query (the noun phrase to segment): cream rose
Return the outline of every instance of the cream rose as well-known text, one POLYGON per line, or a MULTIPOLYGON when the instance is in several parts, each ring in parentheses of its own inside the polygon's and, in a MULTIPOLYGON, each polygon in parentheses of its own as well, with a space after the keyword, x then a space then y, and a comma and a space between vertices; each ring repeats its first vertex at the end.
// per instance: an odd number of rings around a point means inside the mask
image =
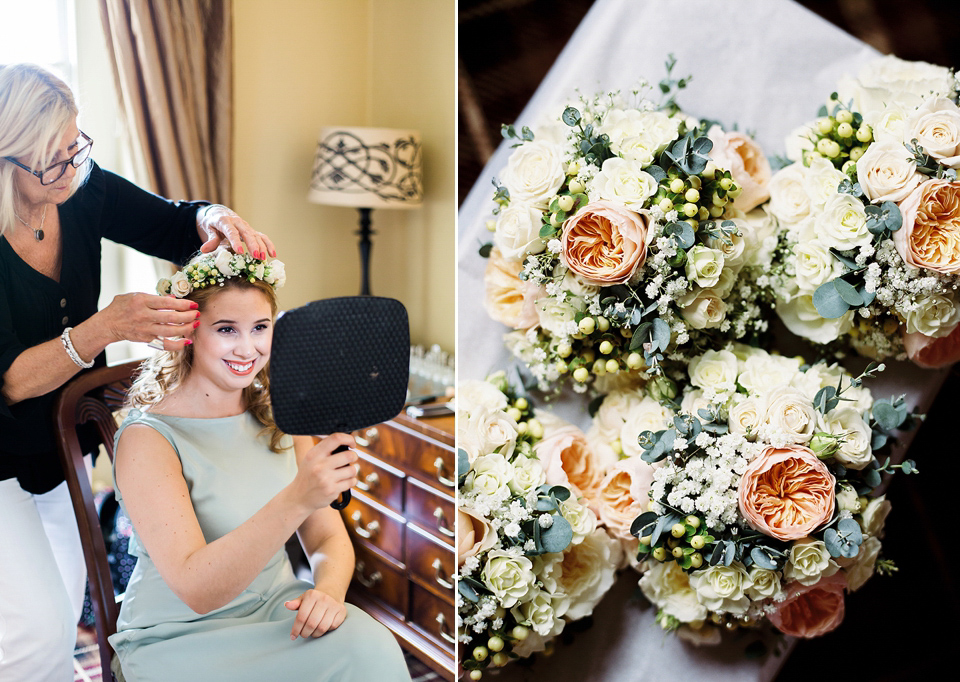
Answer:
POLYGON ((565 614, 568 619, 575 620, 590 615, 600 600, 612 586, 615 578, 615 573, 622 560, 622 550, 619 542, 609 536, 601 529, 597 529, 583 540, 580 544, 572 545, 565 550, 558 580, 558 589, 570 599, 570 604, 565 614))
POLYGON ((718 126, 712 126, 708 132, 708 137, 715 143, 709 154, 718 166, 730 170, 733 180, 743 190, 733 203, 735 208, 745 211, 749 211, 763 203, 770 197, 769 184, 771 177, 771 168, 761 148, 751 137, 737 131, 724 133, 718 126))
POLYGON ((214 260, 214 265, 219 272, 225 277, 233 277, 237 275, 238 271, 232 267, 233 253, 226 249, 219 249, 214 260))
POLYGON ((854 318, 854 311, 849 311, 839 318, 830 319, 824 318, 818 313, 812 299, 812 294, 796 294, 788 300, 778 300, 776 304, 776 312, 789 330, 798 336, 809 339, 815 343, 824 344, 834 341, 852 329, 854 318))
POLYGON ((897 102, 891 102, 878 112, 874 112, 871 118, 876 120, 868 121, 865 115, 865 120, 872 126, 873 136, 876 142, 892 142, 902 146, 903 130, 910 112, 897 102))
POLYGON ((891 503, 883 496, 869 500, 866 508, 861 515, 859 522, 864 533, 873 536, 883 538, 883 531, 886 519, 892 507, 891 503))
POLYGON ((636 457, 629 457, 618 462, 606 475, 600 485, 597 497, 597 513, 599 521, 604 525, 612 536, 623 539, 629 539, 633 537, 630 532, 631 523, 647 508, 649 490, 653 480, 653 467, 636 457))
POLYGON ((710 248, 702 244, 695 244, 687 253, 687 258, 685 266, 685 272, 688 279, 694 284, 704 287, 712 287, 717 284, 724 266, 724 255, 722 251, 710 248))
POLYGON ((900 254, 909 265, 949 274, 960 273, 960 182, 932 179, 918 186, 900 205, 903 221, 902 227, 894 233, 894 242, 900 254))
POLYGON ((545 248, 544 240, 538 235, 542 224, 542 211, 530 205, 518 201, 514 201, 501 210, 497 218, 494 236, 494 242, 504 258, 511 260, 523 260, 527 255, 541 253, 545 248))
POLYGON ((821 578, 831 576, 839 570, 839 566, 832 560, 824 542, 807 537, 794 542, 789 551, 787 562, 784 568, 784 578, 790 582, 797 582, 803 585, 812 585, 818 582, 821 578))
POLYGON ((507 397, 490 382, 479 380, 467 380, 457 383, 456 406, 458 413, 468 416, 477 412, 485 413, 505 410, 507 406, 507 397))
POLYGON ((486 586, 497 598, 504 608, 511 608, 519 602, 526 601, 532 594, 536 577, 533 572, 532 562, 526 556, 513 556, 502 550, 491 550, 487 555, 482 574, 483 581, 486 586))
POLYGON ((644 166, 650 165, 656 156, 672 141, 678 137, 680 120, 657 111, 641 111, 634 109, 612 109, 597 128, 599 132, 607 134, 610 138, 612 151, 623 158, 638 161, 644 166))
POLYGON ((835 194, 827 200, 821 213, 816 216, 814 223, 814 229, 818 238, 823 245, 841 250, 850 250, 869 244, 874 236, 867 229, 865 208, 860 200, 848 194, 835 194))
POLYGON ((595 196, 601 199, 620 203, 630 210, 639 211, 644 208, 645 201, 656 193, 658 188, 658 183, 651 175, 643 171, 643 165, 638 161, 630 160, 617 157, 613 157, 604 161, 600 172, 593 178, 593 191, 590 196, 595 196))
POLYGON ((929 98, 905 122, 903 143, 908 144, 915 138, 926 153, 947 167, 956 168, 960 167, 960 110, 952 100, 942 97, 929 98))
POLYGON ((811 209, 816 212, 822 212, 828 200, 836 196, 839 184, 848 177, 834 166, 831 162, 824 158, 813 158, 804 174, 804 186, 810 200, 811 209))
POLYGON ((742 400, 731 408, 729 412, 728 424, 731 432, 755 437, 764 420, 765 410, 765 405, 755 397, 749 397, 742 400))
POLYGON ((923 180, 924 176, 917 172, 916 161, 908 156, 902 144, 890 141, 882 142, 872 143, 857 163, 857 179, 867 197, 874 202, 892 201, 899 202, 906 198, 923 180))
POLYGON ((835 408, 822 417, 824 432, 844 437, 834 455, 835 459, 849 469, 861 470, 868 466, 873 460, 873 454, 871 445, 872 435, 870 427, 863 419, 858 411, 852 407, 847 406, 835 408))
POLYGON ((781 591, 781 583, 778 571, 765 569, 754 566, 749 571, 750 580, 752 584, 746 591, 747 596, 756 601, 776 597, 781 591))
POLYGON ((631 211, 615 203, 603 201, 596 201, 588 204, 579 212, 565 221, 561 238, 561 259, 568 268, 589 283, 603 286, 627 282, 646 258, 649 224, 647 214, 631 211))
POLYGON ((158 295, 163 296, 167 296, 171 294, 172 287, 170 279, 166 278, 161 278, 157 284, 156 291, 158 295))
POLYGON ((793 250, 793 256, 796 274, 796 280, 801 292, 812 294, 821 285, 843 274, 845 268, 817 238, 798 243, 793 250))
POLYGON ((280 288, 284 286, 286 281, 285 266, 284 262, 274 259, 267 264, 269 271, 264 280, 276 288, 280 288))
POLYGON ((717 328, 722 324, 726 316, 727 305, 714 289, 707 288, 697 288, 692 291, 688 292, 677 299, 677 303, 680 308, 680 315, 693 329, 700 329, 717 328))
POLYGON ((468 477, 465 489, 470 490, 475 490, 487 495, 494 495, 502 489, 508 486, 513 474, 511 463, 499 454, 477 456, 472 465, 473 477, 468 477))
POLYGON ((192 290, 192 285, 182 270, 175 273, 170 279, 170 293, 178 298, 182 298, 188 295, 192 290))
POLYGON ((596 515, 586 504, 582 504, 574 497, 572 496, 560 503, 560 512, 565 519, 570 523, 574 534, 572 544, 578 544, 582 542, 585 537, 593 533, 597 526, 597 519, 596 515))
POLYGON ((682 570, 676 562, 670 561, 662 563, 656 562, 640 578, 639 585, 644 595, 658 608, 668 615, 686 624, 702 624, 708 614, 707 608, 697 599, 697 591, 691 586, 689 574, 682 570))
POLYGON ((481 554, 495 546, 497 542, 497 533, 487 520, 471 509, 458 506, 457 513, 457 529, 456 538, 458 567, 468 558, 481 554))
POLYGON ((924 62, 903 60, 893 56, 884 56, 865 64, 860 70, 852 89, 842 93, 841 99, 845 101, 852 97, 854 101, 854 109, 863 112, 871 112, 881 110, 885 103, 899 101, 912 108, 918 107, 924 98, 931 94, 945 96, 951 94, 955 86, 954 81, 949 69, 924 62))
POLYGON ((606 395, 594 416, 591 431, 596 433, 597 437, 609 444, 620 438, 620 432, 631 410, 638 406, 644 396, 634 390, 617 390, 606 395))
POLYGON ((845 568, 845 572, 849 590, 853 592, 861 588, 874 573, 876 563, 881 547, 881 542, 875 537, 869 536, 862 543, 858 554, 853 563, 845 568))
POLYGON ((645 431, 655 432, 667 428, 673 417, 674 413, 649 396, 645 396, 628 414, 620 433, 620 437, 623 453, 628 456, 638 458, 642 455, 643 451, 638 442, 639 435, 645 431))
POLYGON ((552 595, 547 592, 537 589, 532 598, 513 607, 511 613, 518 623, 528 626, 536 633, 544 637, 550 637, 559 633, 566 624, 557 612, 552 595))
POLYGON ((711 611, 719 613, 729 613, 737 615, 745 613, 751 601, 745 593, 753 585, 749 575, 743 565, 736 561, 731 566, 718 565, 692 572, 690 576, 690 584, 697 592, 698 600, 711 611))
POLYGON ((537 459, 520 455, 512 461, 513 468, 512 477, 508 485, 514 493, 525 496, 546 482, 545 471, 537 459))
POLYGON ((776 387, 789 383, 799 371, 802 362, 796 358, 789 358, 772 354, 759 349, 754 349, 742 362, 738 383, 753 394, 762 394, 776 387))
POLYGON ((812 437, 817 424, 817 413, 810 401, 805 397, 801 391, 790 386, 781 386, 771 390, 766 397, 766 405, 764 421, 772 430, 786 438, 788 442, 802 445, 808 443, 812 437))
POLYGON ((515 329, 527 329, 537 324, 539 319, 535 304, 540 289, 532 282, 519 280, 518 274, 522 268, 522 261, 505 259, 498 248, 494 247, 489 257, 484 278, 484 288, 485 292, 484 307, 492 319, 515 329))
POLYGON ((569 336, 572 332, 572 326, 576 324, 575 319, 578 311, 582 311, 585 306, 582 300, 572 299, 568 301, 563 301, 555 297, 540 297, 535 303, 539 326, 555 337, 569 336))
POLYGON ((928 337, 941 338, 950 335, 960 322, 960 303, 949 296, 938 294, 931 294, 920 300, 917 308, 906 314, 905 327, 907 333, 918 333, 928 337))
POLYGON ((525 203, 537 208, 546 210, 550 201, 563 184, 566 178, 562 150, 558 145, 542 140, 523 143, 513 152, 501 176, 502 183, 509 190, 511 203, 515 201, 525 203))
POLYGON ((769 189, 771 196, 767 211, 785 226, 799 225, 808 219, 811 215, 811 201, 806 185, 806 176, 805 167, 799 163, 795 163, 776 172, 771 179, 769 189))
POLYGON ((691 360, 688 369, 691 385, 716 393, 733 393, 736 389, 738 370, 738 361, 735 355, 727 350, 714 351, 709 350, 691 360))
POLYGON ((723 256, 723 263, 725 270, 738 269, 745 264, 747 247, 758 248, 757 240, 749 238, 754 230, 753 226, 741 219, 734 219, 737 228, 736 232, 723 238, 709 237, 705 240, 706 246, 721 252, 723 256))

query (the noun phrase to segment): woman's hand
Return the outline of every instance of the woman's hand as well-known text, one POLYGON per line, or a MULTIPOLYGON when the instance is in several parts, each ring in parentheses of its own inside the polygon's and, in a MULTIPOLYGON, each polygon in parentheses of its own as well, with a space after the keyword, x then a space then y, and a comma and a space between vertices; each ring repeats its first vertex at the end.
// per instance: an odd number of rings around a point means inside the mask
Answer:
POLYGON ((110 304, 97 314, 113 341, 126 340, 140 342, 149 342, 159 338, 163 339, 164 350, 181 350, 192 341, 186 338, 175 341, 165 337, 187 337, 192 334, 198 323, 199 313, 197 304, 191 301, 170 296, 161 296, 142 293, 129 293, 116 296, 110 304))
POLYGON ((206 240, 201 247, 201 252, 206 253, 213 252, 225 239, 236 254, 244 254, 244 246, 256 258, 264 260, 269 256, 276 257, 276 251, 271 241, 265 234, 253 230, 251 226, 237 214, 223 205, 214 204, 199 210, 197 214, 197 225, 201 238, 206 240))
POLYGON ((349 450, 333 453, 338 446, 356 447, 354 437, 341 433, 330 435, 308 450, 299 461, 297 475, 292 485, 297 499, 312 511, 329 505, 338 498, 340 494, 357 484, 356 452, 349 450))
POLYGON ((311 637, 316 638, 339 627, 346 618, 347 612, 344 604, 333 597, 318 589, 309 589, 298 598, 285 602, 286 608, 298 612, 291 631, 291 640, 296 640, 297 636, 306 638, 311 637))

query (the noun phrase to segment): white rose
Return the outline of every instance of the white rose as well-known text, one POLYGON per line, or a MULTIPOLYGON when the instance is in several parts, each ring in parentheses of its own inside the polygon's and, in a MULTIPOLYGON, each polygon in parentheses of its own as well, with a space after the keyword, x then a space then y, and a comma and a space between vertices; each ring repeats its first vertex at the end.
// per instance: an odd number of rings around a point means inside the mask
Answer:
POLYGON ((640 579, 639 585, 643 593, 650 602, 667 614, 686 624, 702 624, 708 615, 707 608, 697 599, 697 591, 691 587, 689 574, 682 570, 676 562, 670 561, 662 563, 655 562, 640 579))
POLYGON ((590 196, 621 203, 628 208, 635 211, 639 211, 644 208, 645 201, 657 192, 658 184, 654 177, 642 170, 644 165, 640 162, 617 157, 613 157, 603 162, 601 170, 593 179, 593 191, 590 196))
POLYGON ((569 546, 564 552, 564 556, 561 566, 562 570, 558 579, 558 588, 572 601, 565 614, 566 618, 574 620, 590 615, 600 600, 612 586, 615 579, 615 573, 622 560, 622 551, 620 543, 611 537, 602 529, 597 529, 578 544, 569 546))
POLYGON ((710 248, 701 244, 695 244, 687 253, 687 258, 685 268, 687 278, 693 283, 703 287, 711 287, 717 284, 724 266, 724 254, 719 250, 710 248))
MULTIPOLYGON (((576 315, 578 311, 570 302, 562 301, 555 297, 546 297, 538 299, 535 303, 539 324, 541 328, 554 336, 561 337, 570 335, 571 323, 575 322, 576 315)), ((582 302, 576 299, 572 300, 582 306, 582 302)))
POLYGON ((834 456, 839 462, 849 469, 862 470, 872 462, 873 454, 871 445, 872 433, 870 428, 855 408, 846 406, 835 408, 822 417, 823 427, 824 432, 844 437, 834 456))
POLYGON ((829 161, 823 158, 816 158, 811 160, 809 166, 804 174, 804 186, 809 198, 812 212, 819 212, 823 210, 827 201, 836 196, 839 184, 849 177, 838 169, 829 161))
POLYGON ((798 371, 801 363, 799 359, 774 355, 759 350, 751 354, 743 361, 738 383, 752 394, 762 394, 778 386, 788 384, 798 371))
POLYGON ((641 111, 634 109, 614 109, 609 111, 597 131, 606 134, 610 137, 612 151, 621 157, 638 161, 644 166, 650 165, 656 155, 678 136, 680 120, 655 111, 641 111))
POLYGON ((265 275, 265 270, 266 266, 262 261, 254 266, 252 273, 256 279, 263 280, 265 275))
POLYGON ((906 198, 920 183, 925 178, 917 170, 916 161, 907 154, 903 144, 891 141, 878 142, 871 145, 857 162, 857 179, 867 197, 874 202, 892 201, 899 202, 906 198))
POLYGON ((794 542, 789 551, 787 562, 784 568, 784 578, 789 582, 795 581, 808 586, 817 583, 822 578, 831 576, 839 570, 839 566, 832 560, 824 542, 807 537, 794 542))
POLYGON ((457 384, 456 405, 458 413, 468 415, 478 411, 483 412, 504 411, 507 407, 507 397, 490 382, 479 380, 465 380, 457 384))
POLYGON ((940 338, 950 335, 960 322, 960 305, 948 296, 939 294, 931 294, 920 300, 916 309, 912 310, 906 314, 906 332, 911 333, 920 333, 927 337, 940 338))
POLYGON ((864 115, 864 120, 871 125, 875 142, 892 142, 902 146, 903 132, 906 121, 912 111, 908 112, 899 102, 888 102, 884 108, 879 111, 864 115))
POLYGON ((877 558, 881 549, 881 542, 875 537, 869 536, 862 543, 858 554, 853 563, 845 568, 848 588, 851 592, 856 591, 861 588, 874 573, 877 558))
POLYGON ((814 222, 814 229, 820 241, 827 247, 832 247, 843 251, 857 248, 869 244, 874 236, 868 231, 864 206, 860 200, 848 194, 834 194, 825 204, 822 212, 817 215, 814 222))
POLYGON ((593 533, 597 527, 597 518, 595 513, 586 505, 581 503, 571 495, 568 499, 560 502, 560 513, 571 525, 574 535, 572 544, 578 544, 582 542, 585 537, 593 533))
POLYGON ((472 465, 473 476, 467 479, 468 490, 477 490, 486 495, 493 495, 506 486, 512 478, 512 464, 499 454, 488 454, 476 458, 472 465))
POLYGON ((604 398, 593 418, 593 424, 588 438, 593 439, 592 433, 599 439, 609 444, 620 438, 620 432, 631 410, 638 406, 644 396, 634 390, 619 390, 607 394, 604 398))
POLYGON ((906 120, 904 127, 904 143, 909 143, 916 138, 919 143, 929 155, 944 165, 953 168, 960 168, 960 110, 952 100, 941 97, 927 99, 917 111, 906 120))
POLYGON ((513 202, 502 210, 497 218, 494 241, 504 258, 522 260, 526 255, 539 253, 545 250, 545 242, 539 237, 539 232, 542 225, 541 220, 543 214, 540 210, 522 202, 513 202))
POLYGON ((731 392, 735 391, 738 373, 738 362, 736 356, 728 350, 715 351, 709 350, 701 355, 696 357, 689 363, 688 370, 691 384, 714 393, 731 392))
POLYGON ((676 302, 680 308, 680 315, 694 329, 716 328, 720 326, 725 319, 727 308, 726 304, 712 288, 698 288, 679 297, 676 302))
POLYGON ((815 146, 813 141, 815 134, 813 130, 814 122, 808 122, 790 131, 785 139, 785 150, 786 156, 790 161, 799 162, 803 160, 803 152, 815 150, 815 146))
POLYGON ((502 550, 492 550, 488 553, 482 574, 483 582, 497 598, 504 608, 510 608, 519 602, 527 600, 529 594, 531 598, 536 577, 532 569, 532 562, 525 556, 514 557, 502 550))
POLYGON ((754 397, 746 397, 730 409, 728 421, 730 432, 755 436, 764 420, 765 410, 761 401, 754 397))
POLYGON ((778 171, 772 176, 769 186, 771 197, 767 210, 779 221, 785 225, 798 225, 810 217, 812 208, 810 196, 807 189, 806 170, 802 164, 795 163, 778 171))
POLYGON ((685 414, 697 416, 700 409, 710 410, 713 405, 712 401, 707 399, 704 393, 701 389, 690 389, 688 386, 684 391, 682 400, 680 404, 680 411, 685 414))
POLYGON ((745 244, 743 266, 761 266, 766 267, 772 260, 774 251, 777 245, 779 227, 776 219, 769 211, 769 203, 744 215, 737 223, 743 233, 745 244))
POLYGON ((845 268, 817 238, 797 244, 793 251, 793 256, 796 272, 796 280, 801 292, 812 294, 819 286, 843 274, 845 268))
POLYGON ((515 606, 511 609, 511 613, 518 623, 527 626, 539 635, 546 637, 550 637, 559 633, 565 625, 563 620, 557 614, 552 595, 542 590, 536 589, 534 596, 529 600, 515 606))
POLYGON ((837 505, 840 511, 846 511, 854 514, 860 512, 860 505, 859 498, 856 491, 849 485, 845 484, 841 484, 839 489, 836 493, 836 499, 837 505))
POLYGON ((510 200, 523 202, 544 210, 548 207, 550 201, 566 179, 561 146, 542 140, 536 140, 523 144, 514 151, 509 160, 506 168, 501 175, 501 180, 510 193, 510 200))
POLYGON ((546 474, 540 463, 537 459, 524 456, 517 456, 512 462, 513 468, 513 475, 509 483, 510 489, 516 494, 525 496, 546 482, 546 474))
POLYGON ((907 61, 891 56, 884 56, 865 64, 861 69, 856 80, 854 90, 849 94, 845 92, 843 102, 851 95, 854 100, 854 110, 868 112, 879 110, 886 102, 899 101, 911 108, 917 108, 921 103, 922 99, 931 94, 945 96, 951 95, 955 87, 955 83, 949 69, 919 61, 907 61))
POLYGON ((697 592, 698 600, 711 611, 721 613, 730 613, 738 615, 745 613, 750 603, 750 599, 746 595, 746 590, 752 587, 753 583, 745 568, 739 562, 735 562, 729 566, 719 565, 695 571, 690 576, 690 584, 697 592))
POLYGON ((286 281, 285 266, 284 262, 277 260, 272 260, 269 264, 269 274, 265 277, 265 281, 277 288, 282 288, 285 284, 286 281))
POLYGON ((165 296, 170 295, 172 288, 170 279, 166 278, 162 278, 158 281, 156 289, 157 294, 161 296, 165 296))
POLYGON ((643 451, 638 442, 639 435, 645 431, 655 432, 667 428, 672 421, 674 413, 670 410, 648 396, 646 396, 634 407, 629 412, 620 433, 620 437, 623 453, 631 457, 640 457, 643 451))
POLYGON ((233 254, 229 251, 225 249, 220 249, 217 253, 214 261, 214 265, 219 272, 225 277, 233 277, 237 275, 238 271, 232 267, 233 254))
POLYGON ((746 594, 753 600, 758 601, 769 598, 774 598, 780 593, 781 589, 780 577, 777 571, 765 569, 755 566, 749 570, 749 576, 752 583, 751 587, 746 590, 746 594))
POLYGON ((176 272, 170 279, 171 293, 178 298, 182 298, 188 295, 192 290, 192 285, 182 270, 176 272))
POLYGON ((767 396, 765 416, 765 422, 775 431, 783 435, 790 443, 805 444, 810 441, 817 425, 817 413, 810 401, 799 390, 789 386, 781 386, 771 390, 767 396))
POLYGON ((892 507, 891 503, 885 499, 885 496, 881 496, 870 500, 859 521, 862 529, 865 534, 881 538, 883 537, 883 530, 886 519, 892 507))
POLYGON ((854 319, 854 311, 850 310, 841 317, 832 319, 823 318, 817 311, 810 294, 800 294, 792 296, 788 301, 778 300, 776 306, 776 312, 789 330, 795 334, 819 344, 825 344, 836 340, 852 328, 854 319))
POLYGON ((745 259, 745 253, 748 243, 753 244, 753 241, 748 242, 747 234, 754 229, 743 220, 734 220, 738 231, 733 234, 724 236, 726 238, 708 237, 705 241, 707 247, 720 251, 723 256, 724 270, 732 268, 737 269, 744 265, 745 259))

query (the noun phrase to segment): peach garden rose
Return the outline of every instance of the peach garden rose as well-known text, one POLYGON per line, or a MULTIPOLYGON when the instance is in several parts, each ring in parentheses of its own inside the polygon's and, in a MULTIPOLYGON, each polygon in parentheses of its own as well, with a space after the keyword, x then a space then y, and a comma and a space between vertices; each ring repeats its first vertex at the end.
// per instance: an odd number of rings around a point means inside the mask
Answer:
POLYGON ((547 483, 551 485, 572 485, 581 494, 590 500, 594 499, 600 487, 606 468, 599 454, 591 448, 585 435, 581 430, 573 426, 567 426, 536 444, 535 451, 546 473, 547 483))
POLYGON ((634 212, 610 201, 595 201, 588 204, 579 212, 565 221, 561 239, 561 256, 565 265, 571 270, 589 283, 604 286, 627 282, 645 259, 647 248, 649 220, 645 214, 634 212))
POLYGON ((829 521, 834 511, 836 479, 811 450, 802 446, 794 445, 781 448, 769 447, 752 461, 742 476, 738 488, 739 510, 752 528, 780 540, 795 540, 811 534, 829 521))
POLYGON ((740 132, 724 132, 717 126, 713 126, 708 132, 708 136, 715 144, 709 155, 722 168, 729 169, 736 184, 742 188, 742 192, 734 202, 734 207, 745 212, 749 211, 763 203, 771 196, 768 188, 772 175, 771 168, 761 148, 752 138, 740 132))
POLYGON ((538 318, 535 302, 540 288, 530 282, 521 281, 517 275, 523 264, 504 257, 496 246, 491 252, 484 278, 485 295, 484 306, 491 318, 514 329, 527 329, 537 324, 538 318))
POLYGON ((819 636, 838 628, 843 619, 845 610, 844 599, 844 589, 847 583, 846 579, 842 573, 838 573, 821 580, 815 584, 807 586, 797 583, 791 586, 786 599, 778 604, 777 609, 769 618, 772 624, 783 633, 794 637, 811 638, 819 636))
POLYGON ((897 250, 906 263, 918 267, 949 274, 960 273, 960 182, 951 182, 944 180, 932 179, 918 186, 900 205, 903 221, 902 227, 894 233, 894 240, 897 250))
POLYGON ((466 559, 486 551, 497 544, 497 534, 489 523, 471 510, 463 507, 457 507, 457 562, 459 567, 466 559))

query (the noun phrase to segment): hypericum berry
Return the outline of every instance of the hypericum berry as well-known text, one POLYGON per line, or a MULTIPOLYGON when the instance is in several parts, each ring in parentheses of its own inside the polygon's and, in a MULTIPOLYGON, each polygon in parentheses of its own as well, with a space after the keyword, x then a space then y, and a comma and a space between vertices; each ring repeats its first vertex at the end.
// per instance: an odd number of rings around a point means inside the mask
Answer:
POLYGON ((854 132, 854 130, 850 123, 844 122, 839 125, 837 129, 837 133, 839 137, 844 138, 848 138, 852 136, 854 132))
POLYGON ((692 515, 690 515, 685 518, 685 522, 689 525, 695 529, 701 525, 701 522, 699 518, 692 515))
POLYGON ((684 190, 685 184, 681 178, 675 178, 670 182, 669 187, 670 191, 676 194, 680 194, 684 190))
POLYGON ((639 538, 640 545, 641 544, 646 546, 650 545, 652 537, 650 535, 646 535, 639 538))
POLYGON ((696 204, 692 203, 685 203, 682 209, 683 214, 687 217, 691 218, 695 217, 699 212, 699 208, 696 204))
POLYGON ((853 115, 851 111, 847 110, 838 111, 835 117, 838 123, 843 124, 850 124, 853 120, 853 115))
POLYGON ((691 565, 692 568, 700 568, 703 563, 703 556, 698 552, 690 555, 691 565))
POLYGON ((733 185, 733 181, 730 177, 725 177, 720 180, 719 184, 721 188, 725 190, 729 190, 733 185))
POLYGON ((631 352, 626 359, 626 363, 629 368, 634 370, 642 368, 644 364, 643 358, 641 354, 637 352, 631 352))
POLYGON ((563 195, 558 198, 558 205, 561 211, 568 212, 573 208, 575 202, 573 197, 569 195, 563 195))
POLYGON ((854 162, 858 161, 863 155, 865 151, 865 148, 861 146, 857 146, 850 149, 850 160, 854 162))
POLYGON ((489 650, 485 647, 481 646, 477 646, 472 652, 473 658, 479 662, 485 661, 489 654, 489 650))
POLYGON ((703 548, 705 542, 703 536, 699 535, 694 535, 691 539, 690 543, 691 547, 698 550, 703 548))
POLYGON ((613 344, 609 340, 605 340, 600 343, 599 348, 600 353, 604 355, 608 355, 613 351, 613 344))
POLYGON ((522 625, 517 625, 512 630, 511 634, 516 640, 521 641, 525 640, 529 635, 529 629, 522 625))
POLYGON ((515 422, 519 421, 522 417, 522 413, 519 409, 515 407, 507 408, 507 415, 515 422))
POLYGON ((620 367, 618 361, 614 359, 610 359, 606 361, 606 371, 611 374, 619 371, 620 367))
POLYGON ((823 117, 818 120, 816 124, 817 129, 819 133, 825 135, 830 133, 833 129, 834 124, 834 120, 830 117, 823 117))
POLYGON ((667 554, 665 548, 661 546, 656 548, 652 551, 652 557, 658 561, 663 562, 666 558, 667 554))
POLYGON ((581 333, 588 335, 592 334, 596 328, 596 321, 591 317, 583 317, 578 324, 578 327, 581 333))
POLYGON ((869 125, 864 124, 856 131, 856 137, 858 141, 862 143, 866 143, 870 142, 873 138, 872 129, 869 125))
POLYGON ((557 348, 557 353, 560 357, 564 358, 568 357, 572 352, 572 348, 570 344, 566 343, 561 343, 557 348))
POLYGON ((678 559, 682 558, 684 553, 683 548, 678 546, 679 547, 674 548, 671 553, 674 558, 678 559))
POLYGON ((504 646, 504 642, 502 638, 496 635, 490 637, 487 644, 488 649, 493 652, 501 652, 504 646))
POLYGON ((601 332, 605 332, 609 330, 610 326, 610 321, 602 315, 596 318, 597 329, 601 332))
POLYGON ((671 531, 672 536, 676 538, 681 538, 685 534, 686 530, 685 525, 681 523, 677 523, 672 526, 671 531))
POLYGON ((606 375, 607 371, 606 366, 606 361, 602 359, 597 359, 593 364, 591 369, 593 373, 597 376, 602 376, 606 375))
POLYGON ((558 373, 563 374, 567 373, 569 370, 569 365, 565 361, 561 359, 555 363, 555 367, 558 373))
POLYGON ((691 188, 684 193, 684 197, 687 202, 694 203, 698 202, 700 199, 700 193, 697 189, 691 188))
POLYGON ((568 186, 569 191, 573 194, 577 194, 581 193, 585 190, 585 186, 581 181, 577 180, 572 180, 568 186))
POLYGON ((665 197, 659 201, 658 206, 662 212, 667 213, 674 209, 674 205, 672 201, 668 198, 665 197))
POLYGON ((481 670, 472 670, 469 674, 470 679, 474 681, 481 680, 483 675, 481 670))
POLYGON ((509 661, 508 655, 502 652, 497 652, 492 658, 492 662, 494 666, 498 667, 502 667, 506 665, 509 661))
POLYGON ((525 410, 529 408, 529 403, 525 397, 520 397, 516 400, 515 405, 519 410, 525 410))

